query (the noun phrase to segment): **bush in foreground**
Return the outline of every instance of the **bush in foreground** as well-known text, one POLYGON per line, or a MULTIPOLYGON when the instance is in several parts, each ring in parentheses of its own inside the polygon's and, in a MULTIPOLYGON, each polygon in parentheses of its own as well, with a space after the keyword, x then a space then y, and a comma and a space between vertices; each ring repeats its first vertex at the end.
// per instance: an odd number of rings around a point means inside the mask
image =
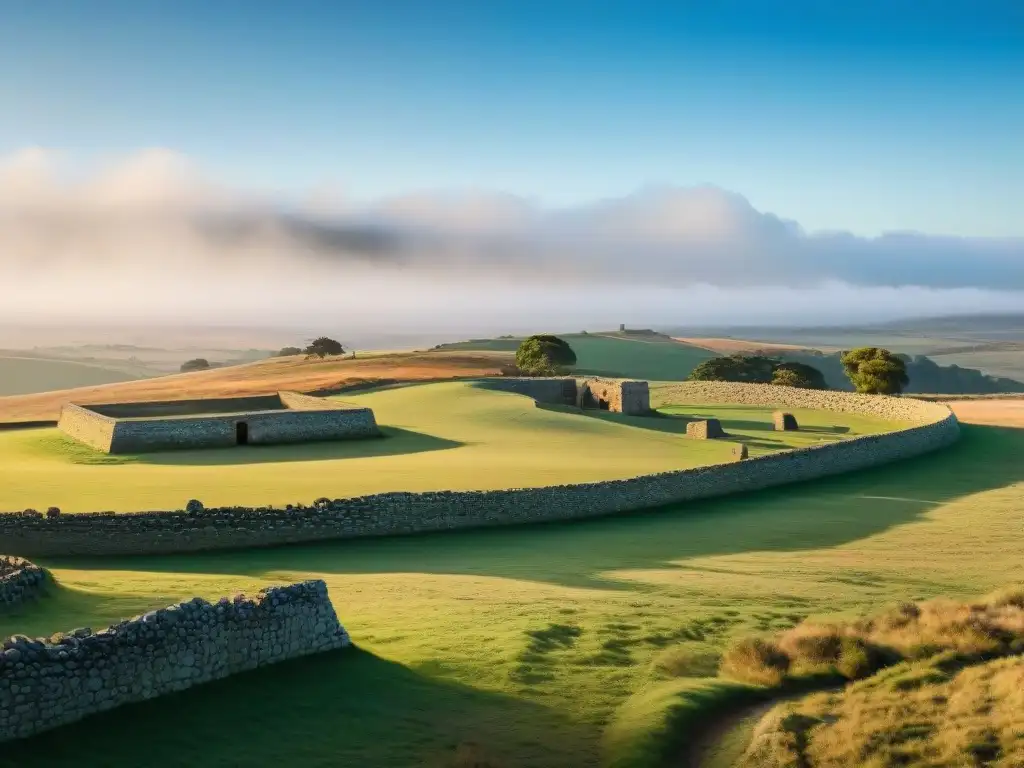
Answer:
POLYGON ((737 642, 723 654, 721 673, 730 678, 759 685, 778 686, 790 679, 819 675, 831 675, 861 680, 882 668, 908 660, 927 658, 947 651, 967 659, 982 659, 1024 653, 1024 587, 1013 587, 993 594, 976 602, 965 603, 946 600, 902 604, 872 617, 845 624, 804 623, 770 638, 747 638, 737 642))

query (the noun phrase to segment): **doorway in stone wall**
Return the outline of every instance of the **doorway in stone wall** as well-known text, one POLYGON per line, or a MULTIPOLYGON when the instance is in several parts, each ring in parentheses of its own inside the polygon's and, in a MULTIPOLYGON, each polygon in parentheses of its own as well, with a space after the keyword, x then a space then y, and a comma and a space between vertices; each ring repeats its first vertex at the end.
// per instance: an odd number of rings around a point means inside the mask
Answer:
POLYGON ((249 442, 249 431, 247 422, 236 422, 236 445, 247 445, 249 442))

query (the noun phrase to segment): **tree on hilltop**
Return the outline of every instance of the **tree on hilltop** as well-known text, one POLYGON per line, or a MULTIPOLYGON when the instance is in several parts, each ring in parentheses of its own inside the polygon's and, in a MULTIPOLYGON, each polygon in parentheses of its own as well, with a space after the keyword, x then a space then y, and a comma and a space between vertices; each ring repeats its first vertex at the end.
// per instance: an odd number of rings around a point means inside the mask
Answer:
POLYGON ((297 347, 284 347, 278 351, 275 356, 280 357, 294 356, 297 355, 302 354, 303 350, 297 347))
POLYGON ((516 365, 522 372, 533 375, 551 375, 576 364, 577 360, 575 353, 567 342, 560 338, 549 334, 538 334, 527 337, 520 345, 516 353, 516 365))
POLYGON ((333 339, 326 337, 320 337, 313 340, 304 350, 307 358, 317 357, 321 359, 330 356, 336 356, 343 355, 345 351, 341 343, 333 339))
POLYGON ((872 347, 863 347, 841 353, 841 360, 844 370, 857 392, 869 394, 899 395, 910 382, 907 374, 905 357, 893 353, 887 349, 872 347))
POLYGON ((828 389, 823 373, 812 366, 798 362, 782 362, 775 367, 771 381, 772 385, 787 386, 809 389, 823 390, 828 389))
POLYGON ((180 372, 191 372, 209 369, 211 366, 208 360, 201 358, 197 358, 184 362, 180 367, 180 372))

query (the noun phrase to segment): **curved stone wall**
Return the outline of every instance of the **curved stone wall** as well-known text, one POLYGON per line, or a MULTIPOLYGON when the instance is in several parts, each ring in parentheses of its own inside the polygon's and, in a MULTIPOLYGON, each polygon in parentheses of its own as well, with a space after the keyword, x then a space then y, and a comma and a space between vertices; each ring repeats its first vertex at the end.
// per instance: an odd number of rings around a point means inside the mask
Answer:
POLYGON ((212 604, 199 598, 134 618, 96 633, 84 628, 47 641, 15 636, 4 642, 0 655, 0 741, 26 737, 122 705, 177 691, 244 671, 314 653, 346 647, 351 641, 337 618, 322 580, 263 590, 251 599, 241 595, 212 604))
POLYGON ((772 386, 698 383, 662 389, 658 396, 679 403, 712 402, 800 408, 825 408, 866 414, 912 425, 893 431, 722 464, 611 481, 549 487, 485 491, 411 493, 393 492, 348 499, 322 500, 312 505, 282 509, 229 507, 190 513, 182 511, 123 513, 64 514, 50 519, 37 513, 0 514, 0 549, 30 555, 96 555, 176 552, 251 547, 331 539, 407 534, 465 528, 576 519, 624 512, 760 489, 852 471, 916 456, 950 445, 960 435, 957 420, 948 407, 911 399, 806 390, 772 386))
POLYGON ((26 601, 34 599, 42 593, 47 579, 47 574, 44 569, 20 557, 8 556, 0 556, 0 611, 5 607, 17 605, 26 601))

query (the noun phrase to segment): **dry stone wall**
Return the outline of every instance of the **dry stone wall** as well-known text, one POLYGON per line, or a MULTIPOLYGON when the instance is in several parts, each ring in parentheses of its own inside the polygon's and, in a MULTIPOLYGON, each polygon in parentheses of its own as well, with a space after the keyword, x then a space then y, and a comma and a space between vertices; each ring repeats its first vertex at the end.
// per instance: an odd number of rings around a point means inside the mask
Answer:
POLYGON ((502 377, 479 380, 479 385, 490 389, 511 392, 531 397, 539 403, 549 404, 572 405, 583 408, 603 408, 609 411, 635 415, 647 414, 650 410, 649 382, 595 377, 576 378, 568 377, 502 377))
POLYGON ((15 606, 38 597, 43 593, 47 579, 47 574, 44 569, 20 557, 8 556, 0 556, 0 610, 9 607, 15 606))
POLYGON ((68 435, 98 450, 117 454, 176 449, 194 449, 235 446, 240 443, 239 430, 244 432, 244 442, 248 444, 278 444, 360 438, 380 435, 372 409, 291 392, 281 392, 274 395, 238 398, 89 405, 85 407, 69 404, 63 407, 58 427, 68 435))
POLYGON ((636 510, 754 490, 858 470, 916 456, 950 445, 959 437, 959 425, 948 407, 910 399, 825 392, 770 386, 700 383, 667 395, 672 403, 725 402, 798 408, 823 408, 862 413, 909 424, 893 432, 860 437, 721 464, 611 481, 549 487, 485 491, 411 493, 395 492, 345 499, 322 499, 311 505, 281 509, 230 507, 200 510, 123 513, 64 514, 53 518, 23 513, 0 514, 0 550, 30 555, 91 555, 175 552, 265 546, 296 542, 407 534, 456 529, 577 519, 636 510))
POLYGON ((335 615, 324 582, 319 580, 263 590, 254 597, 239 596, 212 604, 199 598, 134 618, 95 633, 85 628, 46 640, 15 636, 4 642, 0 655, 0 742, 25 737, 122 705, 181 690, 234 674, 305 655, 347 647, 351 641, 335 615))

